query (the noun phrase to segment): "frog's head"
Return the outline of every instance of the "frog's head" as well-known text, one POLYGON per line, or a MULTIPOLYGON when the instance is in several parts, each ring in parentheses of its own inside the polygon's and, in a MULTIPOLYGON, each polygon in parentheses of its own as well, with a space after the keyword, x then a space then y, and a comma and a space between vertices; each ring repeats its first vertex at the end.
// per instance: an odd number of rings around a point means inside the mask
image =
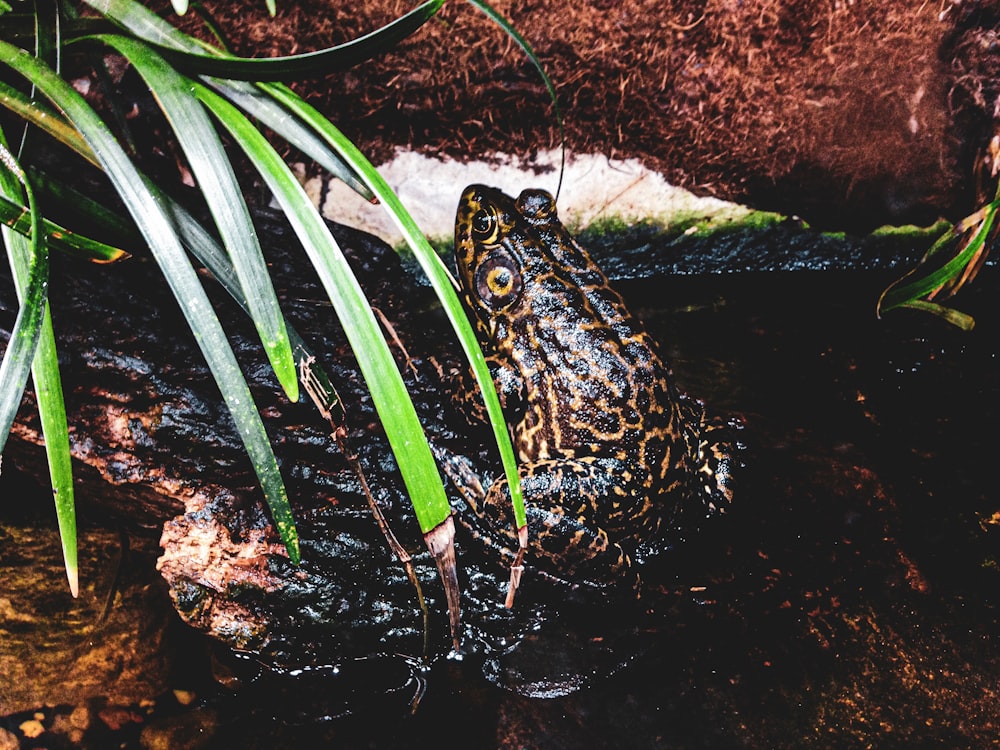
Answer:
POLYGON ((554 200, 550 194, 541 190, 524 190, 516 200, 496 189, 480 185, 471 185, 462 193, 457 212, 455 230, 455 248, 458 277, 469 309, 473 311, 482 328, 493 337, 498 320, 524 312, 526 288, 534 274, 547 267, 544 238, 545 226, 557 221, 554 200))

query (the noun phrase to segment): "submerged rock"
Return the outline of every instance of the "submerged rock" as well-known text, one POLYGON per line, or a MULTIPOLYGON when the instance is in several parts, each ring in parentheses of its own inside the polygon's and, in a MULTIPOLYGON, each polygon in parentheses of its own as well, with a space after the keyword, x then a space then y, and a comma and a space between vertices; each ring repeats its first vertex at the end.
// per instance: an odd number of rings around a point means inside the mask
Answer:
POLYGON ((59 535, 54 529, 16 521, 0 525, 0 663, 0 716, 48 705, 66 704, 80 706, 97 697, 112 704, 129 704, 158 695, 165 689, 169 667, 175 657, 165 633, 173 617, 163 583, 154 573, 155 545, 147 538, 129 539, 112 531, 85 528, 79 535, 81 582, 80 598, 74 599, 66 586, 59 535))
MULTIPOLYGON (((219 295, 217 304, 273 441, 296 517, 304 560, 292 565, 271 523, 246 455, 214 384, 171 298, 157 281, 156 266, 140 258, 108 267, 53 274, 54 294, 74 315, 56 313, 77 477, 101 491, 81 491, 79 503, 115 515, 135 530, 162 525, 159 569, 178 613, 186 623, 282 672, 325 667, 378 654, 400 654, 404 664, 415 666, 449 653, 448 619, 437 571, 425 547, 395 462, 345 339, 304 259, 295 260, 293 240, 284 224, 262 216, 259 224, 285 311, 326 369, 346 406, 348 432, 375 498, 412 560, 422 591, 417 591, 377 528, 356 476, 329 434, 330 426, 309 401, 287 404, 264 360, 253 329, 229 300, 219 295)), ((449 327, 428 289, 411 284, 394 251, 371 236, 336 226, 335 232, 370 298, 394 330, 393 344, 425 428, 440 445, 492 470, 488 435, 454 431, 440 380, 463 368, 449 327)), ((460 533, 459 562, 463 590, 464 652, 501 658, 541 624, 559 619, 546 585, 526 582, 515 612, 503 608, 508 573, 460 533)), ((7 458, 38 474, 45 470, 38 419, 28 409, 14 431, 7 458)))

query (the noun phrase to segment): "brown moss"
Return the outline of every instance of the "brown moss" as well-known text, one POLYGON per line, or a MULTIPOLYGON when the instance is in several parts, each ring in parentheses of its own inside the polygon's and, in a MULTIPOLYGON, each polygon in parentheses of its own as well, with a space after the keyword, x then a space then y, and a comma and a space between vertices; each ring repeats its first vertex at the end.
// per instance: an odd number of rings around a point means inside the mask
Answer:
MULTIPOLYGON (((744 201, 848 228, 891 221, 930 220, 943 213, 955 216, 972 206, 975 164, 993 130, 996 99, 996 2, 965 2, 953 5, 910 0, 803 3, 781 0, 648 0, 576 2, 495 0, 494 5, 530 40, 557 86, 571 150, 639 158, 674 183, 707 194, 744 201)), ((557 130, 544 87, 522 52, 474 7, 453 1, 400 48, 364 66, 297 85, 378 162, 402 144, 453 156, 480 156, 496 151, 526 155, 557 145, 557 130)), ((271 22, 255 0, 209 2, 209 6, 247 55, 291 54, 346 41, 396 17, 416 4, 387 0, 365 3, 279 2, 279 17, 271 22)))

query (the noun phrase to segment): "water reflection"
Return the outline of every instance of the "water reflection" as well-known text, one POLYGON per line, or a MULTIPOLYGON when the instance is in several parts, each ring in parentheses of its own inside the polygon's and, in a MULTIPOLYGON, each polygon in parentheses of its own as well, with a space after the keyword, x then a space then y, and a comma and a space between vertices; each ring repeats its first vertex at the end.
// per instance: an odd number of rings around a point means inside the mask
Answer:
MULTIPOLYGON (((685 277, 622 284, 628 302, 666 347, 682 388, 705 399, 716 412, 744 415, 750 463, 730 515, 684 540, 643 574, 648 591, 629 612, 572 601, 557 612, 535 588, 539 617, 526 616, 511 639, 496 622, 469 612, 468 625, 493 644, 458 662, 438 658, 427 665, 392 650, 298 673, 275 674, 246 657, 223 689, 202 668, 196 711, 212 710, 211 746, 259 748, 310 746, 417 748, 436 736, 462 747, 847 747, 980 746, 993 742, 1000 718, 997 604, 1000 527, 993 484, 1000 377, 995 335, 1000 319, 989 292, 996 273, 989 271, 962 303, 980 321, 976 332, 964 335, 931 318, 901 313, 877 322, 871 306, 889 277, 880 274, 814 273, 685 277)), ((207 662, 205 650, 189 654, 207 662)))

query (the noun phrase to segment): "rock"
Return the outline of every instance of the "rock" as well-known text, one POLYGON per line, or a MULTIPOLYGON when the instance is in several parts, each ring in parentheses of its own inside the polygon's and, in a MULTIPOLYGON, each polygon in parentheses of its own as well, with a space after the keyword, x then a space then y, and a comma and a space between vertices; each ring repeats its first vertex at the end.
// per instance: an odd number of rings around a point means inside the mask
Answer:
POLYGON ((36 739, 42 735, 45 731, 44 725, 40 719, 36 718, 32 718, 25 721, 19 725, 19 729, 26 738, 31 739, 36 739))
MULTIPOLYGON (((293 668, 308 662, 361 657, 384 650, 420 656, 425 652, 424 623, 416 592, 377 528, 355 475, 330 437, 330 426, 309 401, 289 405, 261 354, 258 337, 246 317, 218 288, 208 283, 272 439, 297 519, 305 559, 301 567, 291 565, 274 530, 244 448, 191 335, 154 264, 139 257, 109 267, 80 266, 54 271, 50 293, 61 302, 55 318, 81 508, 96 510, 136 531, 163 525, 160 567, 178 612, 190 624, 239 648, 266 652, 266 659, 293 668)), ((265 213, 258 217, 258 227, 287 314, 330 375, 347 408, 349 432, 375 495, 397 536, 413 556, 435 633, 447 634, 446 616, 440 602, 436 568, 428 558, 404 487, 343 333, 286 224, 265 213)), ((392 249, 368 235, 337 226, 335 232, 371 300, 394 326, 406 351, 395 349, 411 383, 426 395, 417 404, 426 425, 444 439, 455 439, 442 422, 439 375, 424 360, 423 341, 439 348, 445 318, 427 303, 431 291, 411 285, 392 249), (405 366, 408 360, 433 374, 420 376, 405 366)), ((46 472, 37 415, 25 407, 13 430, 4 458, 39 477, 46 472)), ((503 577, 490 574, 475 588, 494 603, 502 601, 503 577)), ((0 296, 0 321, 12 320, 15 302, 0 296)), ((475 576, 479 568, 469 565, 464 572, 475 576)), ((0 283, 0 295, 13 285, 0 283)))
POLYGON ((53 718, 52 725, 49 731, 54 735, 61 735, 67 738, 72 745, 79 746, 92 722, 91 712, 87 706, 77 706, 68 714, 59 713, 53 718))
POLYGON ((145 750, 195 750, 209 746, 214 737, 217 718, 215 712, 209 709, 197 709, 176 715, 154 720, 142 729, 140 736, 140 745, 145 750))
POLYGON ((0 750, 19 750, 20 746, 20 742, 17 736, 5 729, 0 728, 0 750))
MULTIPOLYGON (((290 405, 279 390, 248 319, 214 286, 218 309, 272 439, 296 517, 303 555, 302 565, 291 564, 275 532, 251 467, 215 384, 153 263, 137 257, 122 264, 54 271, 50 292, 63 308, 54 314, 82 505, 112 516, 132 530, 162 524, 160 569, 178 614, 190 625, 254 656, 272 669, 288 671, 339 664, 377 654, 397 654, 404 677, 389 669, 390 679, 405 682, 420 663, 451 651, 447 613, 436 569, 427 552, 394 459, 340 327, 285 224, 263 213, 257 225, 285 312, 331 377, 346 408, 348 434, 376 501, 411 558, 421 590, 416 589, 380 534, 357 478, 330 436, 330 425, 308 401, 290 405)), ((334 231, 370 299, 396 332, 391 342, 425 429, 441 447, 469 457, 490 471, 489 435, 453 430, 441 381, 462 366, 448 326, 429 289, 412 283, 391 248, 371 236, 334 225, 334 231)), ((523 586, 516 612, 503 609, 507 573, 466 536, 459 541, 466 648, 508 651, 525 634, 558 614, 530 583, 523 586)), ((31 409, 23 409, 4 457, 40 476, 45 470, 39 425, 31 409)))
POLYGON ((162 692, 171 658, 165 634, 168 623, 174 619, 162 582, 157 580, 153 568, 155 549, 151 539, 134 539, 123 549, 120 535, 108 531, 84 529, 79 534, 81 593, 77 600, 68 592, 58 534, 54 529, 8 523, 0 527, 0 578, 5 584, 0 606, 0 674, 5 675, 0 690, 0 716, 48 705, 82 705, 97 697, 113 702, 130 703, 162 692))

